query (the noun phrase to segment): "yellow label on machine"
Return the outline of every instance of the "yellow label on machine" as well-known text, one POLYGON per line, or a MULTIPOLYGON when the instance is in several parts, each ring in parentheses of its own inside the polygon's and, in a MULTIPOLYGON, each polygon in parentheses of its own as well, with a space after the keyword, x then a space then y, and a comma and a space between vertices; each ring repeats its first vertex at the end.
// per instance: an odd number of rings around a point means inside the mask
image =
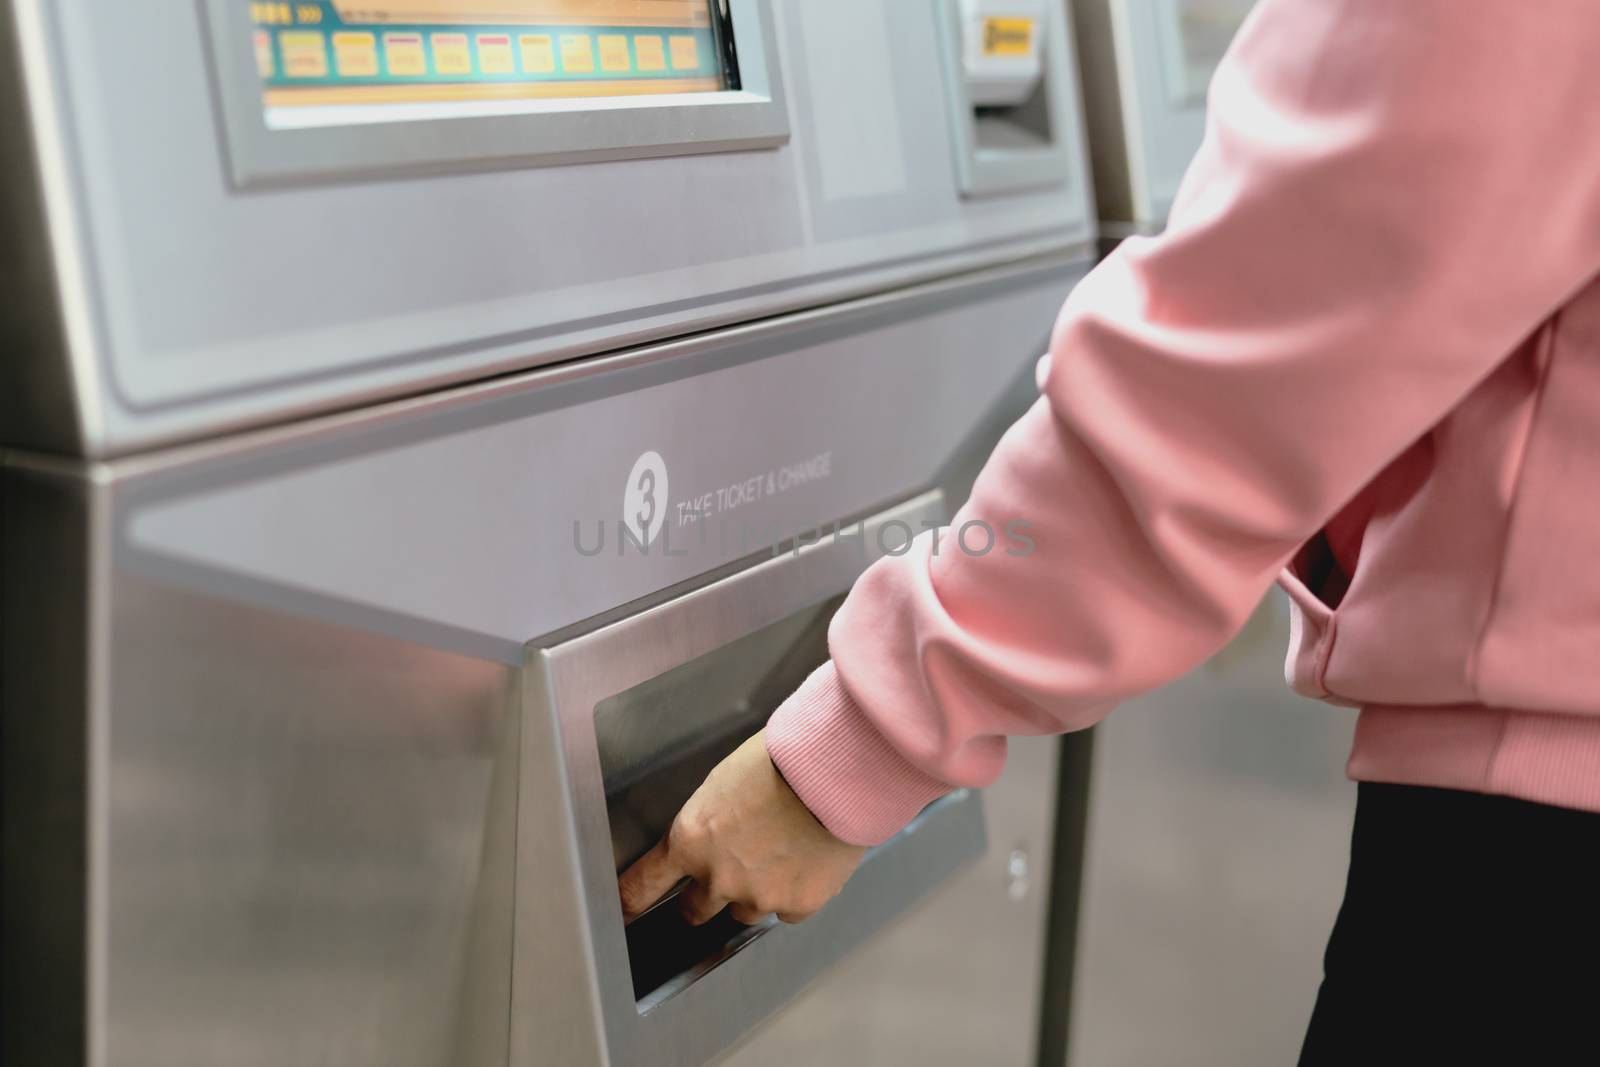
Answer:
POLYGON ((991 57, 1020 57, 1030 55, 1032 51, 1035 20, 1030 18, 1008 17, 985 18, 983 32, 983 55, 991 57))

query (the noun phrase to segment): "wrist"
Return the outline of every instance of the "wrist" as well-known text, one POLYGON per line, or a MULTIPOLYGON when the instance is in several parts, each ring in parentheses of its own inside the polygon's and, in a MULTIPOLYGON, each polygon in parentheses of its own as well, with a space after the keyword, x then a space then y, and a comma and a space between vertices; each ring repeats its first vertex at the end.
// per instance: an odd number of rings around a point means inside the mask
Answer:
POLYGON ((769 756, 779 775, 830 834, 851 845, 871 846, 888 839, 912 820, 926 805, 950 790, 948 785, 916 767, 893 748, 845 688, 831 662, 816 670, 772 716, 764 735, 769 756))

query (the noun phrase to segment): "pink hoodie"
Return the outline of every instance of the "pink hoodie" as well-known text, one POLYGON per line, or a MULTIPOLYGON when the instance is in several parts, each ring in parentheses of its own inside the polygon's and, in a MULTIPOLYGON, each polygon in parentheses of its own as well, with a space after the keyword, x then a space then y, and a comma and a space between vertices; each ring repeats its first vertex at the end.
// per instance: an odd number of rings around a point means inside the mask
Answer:
POLYGON ((1276 578, 1296 603, 1287 670, 1297 691, 1362 707, 1349 772, 1356 779, 1456 787, 1600 812, 1600 12, 1593 0, 1265 0, 1247 24, 1211 90, 1211 128, 1162 237, 1126 242, 1076 289, 1057 321, 1038 403, 1006 435, 953 524, 1031 522, 1032 555, 962 553, 951 531, 874 566, 860 581, 830 630, 832 659, 777 711, 767 731, 768 752, 803 800, 839 838, 868 845, 889 837, 943 791, 991 782, 1003 768, 1007 737, 1084 729, 1123 700, 1179 677, 1226 644, 1276 578))

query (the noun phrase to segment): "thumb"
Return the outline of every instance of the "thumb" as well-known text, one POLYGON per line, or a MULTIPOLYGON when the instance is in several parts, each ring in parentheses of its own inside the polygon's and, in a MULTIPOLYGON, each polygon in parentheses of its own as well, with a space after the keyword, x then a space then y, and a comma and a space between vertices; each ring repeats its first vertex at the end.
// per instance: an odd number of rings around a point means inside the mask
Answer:
POLYGON ((667 841, 662 840, 618 877, 624 922, 630 922, 660 900, 688 874, 670 852, 667 841))

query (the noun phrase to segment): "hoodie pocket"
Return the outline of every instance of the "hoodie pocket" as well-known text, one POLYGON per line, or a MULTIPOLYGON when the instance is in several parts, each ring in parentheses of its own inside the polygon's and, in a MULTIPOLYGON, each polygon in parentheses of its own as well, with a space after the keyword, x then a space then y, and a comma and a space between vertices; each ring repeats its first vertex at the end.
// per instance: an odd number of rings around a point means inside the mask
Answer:
POLYGON ((1285 679, 1296 694, 1316 699, 1325 699, 1332 696, 1324 683, 1337 631, 1337 597, 1328 594, 1342 594, 1346 579, 1334 566, 1330 571, 1331 557, 1325 539, 1320 534, 1300 550, 1279 575, 1278 582, 1291 599, 1290 633, 1285 665, 1285 679), (1322 592, 1313 591, 1313 582, 1322 592))

